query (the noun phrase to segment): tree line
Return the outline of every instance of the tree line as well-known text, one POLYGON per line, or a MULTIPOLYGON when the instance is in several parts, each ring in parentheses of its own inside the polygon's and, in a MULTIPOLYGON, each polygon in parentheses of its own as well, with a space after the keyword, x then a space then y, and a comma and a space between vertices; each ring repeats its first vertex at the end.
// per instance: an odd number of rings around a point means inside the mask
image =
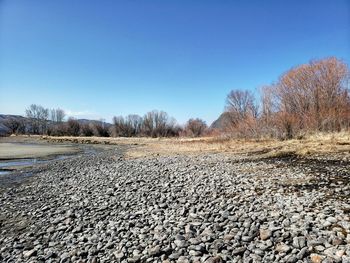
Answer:
POLYGON ((69 117, 65 122, 66 114, 61 108, 53 109, 48 109, 36 104, 32 104, 26 109, 25 113, 26 118, 9 118, 5 123, 12 134, 32 134, 58 136, 85 136, 116 137, 164 137, 187 136, 197 137, 203 135, 208 129, 206 123, 200 119, 191 119, 183 126, 178 125, 175 119, 169 116, 166 112, 162 111, 154 110, 147 113, 142 117, 136 114, 132 114, 125 117, 121 116, 114 116, 112 124, 107 123, 103 120, 79 120, 69 117))
POLYGON ((349 68, 344 62, 334 57, 324 59, 311 61, 306 64, 300 65, 289 70, 280 76, 277 82, 267 86, 262 87, 260 91, 260 101, 258 101, 252 92, 247 90, 233 90, 228 94, 226 102, 226 119, 224 127, 225 132, 237 137, 260 137, 264 136, 276 138, 287 139, 301 137, 308 133, 321 132, 337 132, 343 130, 349 130, 350 126, 350 115, 349 68))

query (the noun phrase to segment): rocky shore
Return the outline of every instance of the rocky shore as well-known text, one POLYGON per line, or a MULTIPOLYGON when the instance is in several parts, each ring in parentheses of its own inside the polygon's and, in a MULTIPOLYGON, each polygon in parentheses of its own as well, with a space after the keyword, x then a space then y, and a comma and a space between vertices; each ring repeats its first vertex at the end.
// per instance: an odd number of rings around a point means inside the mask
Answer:
POLYGON ((27 182, 0 193, 0 262, 212 262, 350 262, 350 166, 349 161, 314 159, 300 159, 293 157, 269 159, 255 159, 242 156, 229 156, 222 154, 131 159, 126 159, 117 151, 109 151, 90 156, 83 156, 51 163, 27 182))

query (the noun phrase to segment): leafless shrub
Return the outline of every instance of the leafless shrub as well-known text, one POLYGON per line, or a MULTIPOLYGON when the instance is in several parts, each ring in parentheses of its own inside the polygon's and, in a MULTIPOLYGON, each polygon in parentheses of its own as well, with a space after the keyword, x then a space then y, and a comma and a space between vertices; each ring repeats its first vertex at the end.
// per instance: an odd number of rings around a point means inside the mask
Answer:
POLYGON ((207 128, 207 124, 201 119, 197 118, 195 119, 189 119, 185 126, 185 130, 184 128, 185 133, 187 136, 198 137, 203 135, 208 127, 207 128))
POLYGON ((19 119, 12 117, 14 118, 10 118, 4 122, 4 124, 10 131, 10 133, 15 134, 24 134, 25 132, 25 122, 23 120, 19 120, 19 119))
POLYGON ((68 127, 67 123, 63 123, 64 122, 60 123, 52 123, 48 126, 47 130, 47 134, 51 136, 61 136, 68 135, 67 127, 68 127))
POLYGON ((92 129, 93 133, 94 136, 105 137, 109 137, 109 132, 105 122, 102 118, 100 121, 94 121, 94 122, 90 124, 92 129))
POLYGON ((67 135, 72 136, 79 136, 80 134, 80 125, 78 121, 73 118, 69 118, 67 124, 67 135))
POLYGON ((93 125, 89 124, 81 124, 80 127, 80 132, 82 136, 86 136, 89 137, 94 135, 93 127, 90 127, 93 125))

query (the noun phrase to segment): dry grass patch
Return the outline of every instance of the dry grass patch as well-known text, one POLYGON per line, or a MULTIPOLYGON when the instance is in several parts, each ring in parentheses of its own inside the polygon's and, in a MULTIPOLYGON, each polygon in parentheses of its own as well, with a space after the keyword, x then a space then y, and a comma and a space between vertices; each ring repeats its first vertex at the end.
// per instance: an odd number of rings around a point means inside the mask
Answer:
POLYGON ((126 145, 130 146, 126 154, 126 158, 134 158, 163 155, 167 156, 171 155, 184 154, 219 153, 225 153, 242 154, 250 156, 269 157, 281 157, 295 155, 299 156, 332 154, 333 153, 340 154, 346 158, 350 156, 350 132, 344 132, 340 133, 311 135, 299 140, 296 139, 283 141, 270 139, 251 140, 245 139, 233 139, 221 137, 187 138, 112 138, 90 137, 54 137, 44 136, 43 139, 54 142, 67 142, 95 144, 126 145))

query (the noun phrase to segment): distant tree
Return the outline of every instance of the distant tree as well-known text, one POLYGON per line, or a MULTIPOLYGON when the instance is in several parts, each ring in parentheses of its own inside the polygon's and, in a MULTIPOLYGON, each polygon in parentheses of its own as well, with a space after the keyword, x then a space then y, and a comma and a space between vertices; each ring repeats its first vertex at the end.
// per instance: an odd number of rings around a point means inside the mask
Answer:
POLYGON ((255 101, 254 95, 251 91, 243 90, 233 90, 227 95, 226 102, 226 106, 227 116, 224 129, 232 133, 233 135, 241 137, 246 137, 257 136, 258 132, 258 107, 255 101))
POLYGON ((227 96, 226 103, 226 107, 227 111, 231 113, 234 117, 236 121, 238 121, 244 119, 249 116, 257 117, 257 107, 255 103, 255 100, 254 95, 251 91, 243 90, 232 90, 227 96))
POLYGON ((80 132, 80 125, 78 121, 73 118, 69 118, 67 124, 67 134, 71 136, 79 136, 80 132))
POLYGON ((81 135, 86 136, 93 136, 94 134, 93 128, 91 124, 84 124, 80 125, 80 127, 81 135))
POLYGON ((26 109, 26 115, 30 122, 30 131, 35 134, 43 134, 45 133, 47 128, 48 115, 48 109, 45 108, 39 105, 33 104, 26 109))
POLYGON ((12 134, 20 134, 25 133, 25 124, 23 120, 20 120, 16 118, 8 118, 4 123, 5 126, 9 129, 12 134))
POLYGON ((66 115, 64 111, 65 110, 63 110, 59 108, 55 109, 51 109, 50 112, 50 118, 52 122, 59 123, 63 122, 64 119, 66 115))
POLYGON ((127 131, 128 130, 129 131, 128 135, 131 136, 135 136, 139 135, 141 131, 142 121, 142 117, 139 117, 141 116, 134 114, 133 114, 126 116, 125 121, 125 122, 128 127, 127 131))
POLYGON ((140 135, 142 123, 142 118, 138 115, 132 114, 134 115, 129 115, 124 118, 123 116, 113 117, 113 125, 112 132, 113 136, 120 136, 127 137, 136 136, 140 135))
POLYGON ((269 85, 271 86, 263 86, 260 91, 261 103, 261 115, 259 120, 259 124, 261 131, 262 135, 266 135, 268 137, 280 137, 279 132, 276 126, 277 114, 278 110, 276 102, 276 95, 274 92, 275 86, 273 85, 269 85))
POLYGON ((102 119, 98 121, 93 121, 95 122, 91 123, 91 127, 94 135, 96 136, 103 137, 109 137, 109 134, 108 129, 104 120, 102 119))
POLYGON ((198 137, 204 134, 205 130, 208 128, 206 122, 201 119, 198 118, 194 119, 189 119, 185 126, 185 130, 187 135, 189 136, 198 137))
POLYGON ((145 136, 156 137, 164 137, 168 136, 173 133, 176 123, 174 119, 169 117, 167 113, 163 111, 159 111, 156 110, 149 112, 144 116, 142 124, 142 132, 145 136))
POLYGON ((121 137, 126 136, 127 130, 126 124, 123 116, 117 116, 113 117, 113 130, 112 135, 116 137, 121 137))

